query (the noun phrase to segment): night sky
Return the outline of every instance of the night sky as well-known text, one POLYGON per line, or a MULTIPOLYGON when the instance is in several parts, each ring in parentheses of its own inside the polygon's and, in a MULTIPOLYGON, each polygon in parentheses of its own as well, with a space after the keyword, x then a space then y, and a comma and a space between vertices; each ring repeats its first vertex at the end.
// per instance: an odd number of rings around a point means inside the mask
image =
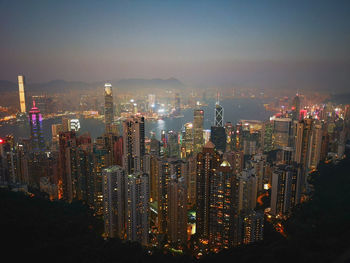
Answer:
POLYGON ((0 79, 14 81, 19 73, 25 74, 29 82, 41 82, 55 79, 76 80, 89 82, 125 78, 167 78, 174 77, 190 85, 204 86, 217 85, 237 85, 255 87, 271 87, 282 88, 286 87, 346 90, 350 84, 350 1, 197 1, 89 1, 32 1, 0 0, 0 79))

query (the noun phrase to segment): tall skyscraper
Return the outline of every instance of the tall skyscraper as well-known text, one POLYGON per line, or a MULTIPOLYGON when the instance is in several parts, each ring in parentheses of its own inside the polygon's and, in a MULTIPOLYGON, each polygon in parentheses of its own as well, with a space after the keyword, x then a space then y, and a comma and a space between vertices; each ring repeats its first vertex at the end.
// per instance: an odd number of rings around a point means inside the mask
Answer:
POLYGON ((299 120, 300 118, 300 101, 299 94, 296 94, 296 95, 293 100, 292 103, 292 119, 295 120, 299 120))
POLYGON ((226 135, 225 128, 220 126, 211 126, 211 129, 210 140, 215 146, 216 150, 220 151, 224 153, 226 149, 226 135))
POLYGON ((222 107, 219 103, 219 92, 217 96, 217 101, 215 107, 215 111, 214 126, 211 127, 211 131, 210 140, 214 143, 216 150, 217 150, 225 153, 227 140, 226 133, 224 126, 223 114, 224 112, 222 107))
POLYGON ((288 214, 292 208, 300 202, 301 188, 301 177, 300 170, 298 166, 292 165, 278 165, 275 169, 272 174, 271 202, 271 213, 274 215, 278 215, 283 216, 288 214))
POLYGON ((194 152, 197 153, 201 151, 204 143, 203 132, 204 112, 202 109, 195 109, 194 111, 193 130, 193 144, 194 152))
POLYGON ((113 123, 114 119, 114 112, 113 99, 112 86, 110 83, 106 83, 105 86, 104 91, 105 105, 104 109, 105 125, 105 131, 107 132, 111 132, 112 128, 111 127, 113 123))
POLYGON ((196 218, 196 232, 199 237, 209 239, 209 214, 211 193, 210 192, 210 185, 214 177, 215 170, 218 168, 221 163, 221 158, 219 154, 215 151, 215 147, 213 143, 209 141, 203 148, 202 152, 199 152, 197 156, 197 196, 196 201, 197 205, 196 218))
POLYGON ((277 118, 274 120, 273 137, 273 141, 274 149, 281 149, 281 148, 290 146, 292 137, 291 135, 292 131, 292 120, 289 118, 277 118))
POLYGON ((145 126, 144 117, 135 117, 127 119, 123 123, 123 147, 124 163, 123 161, 124 168, 127 174, 132 174, 138 171, 142 171, 142 159, 145 153, 145 126))
POLYGON ((20 109, 21 113, 26 113, 26 99, 25 86, 24 88, 25 83, 25 79, 23 75, 19 75, 18 77, 19 93, 20 105, 20 109))
POLYGON ((186 123, 185 125, 184 123, 184 128, 182 137, 182 141, 181 156, 183 158, 188 157, 193 151, 193 124, 191 123, 186 123))
POLYGON ((215 107, 215 113, 214 126, 219 127, 223 127, 224 125, 224 121, 223 116, 224 118, 224 112, 223 108, 219 103, 219 92, 217 96, 217 101, 215 107))
POLYGON ((181 245, 185 245, 187 240, 187 196, 185 176, 178 177, 174 174, 170 179, 168 186, 168 194, 169 198, 167 210, 167 220, 168 238, 170 242, 181 245))
POLYGON ((29 111, 30 127, 30 136, 31 141, 32 149, 34 152, 43 151, 45 150, 45 143, 43 134, 42 117, 42 116, 39 109, 35 106, 35 101, 33 101, 33 106, 31 110, 29 111))
POLYGON ((233 218, 235 210, 233 208, 233 197, 232 193, 234 192, 236 178, 235 178, 233 171, 228 161, 224 160, 216 170, 210 181, 210 195, 209 218, 209 242, 212 250, 217 251, 224 248, 229 248, 232 242, 234 233, 233 228, 233 218))
POLYGON ((105 228, 105 232, 106 236, 112 238, 117 237, 124 240, 126 234, 125 219, 125 181, 125 173, 121 166, 112 166, 103 170, 103 181, 102 185, 103 189, 103 211, 105 228))
POLYGON ((138 172, 126 176, 126 201, 125 205, 126 213, 126 234, 127 240, 131 241, 135 241, 140 243, 146 246, 149 242, 149 178, 148 174, 138 172))

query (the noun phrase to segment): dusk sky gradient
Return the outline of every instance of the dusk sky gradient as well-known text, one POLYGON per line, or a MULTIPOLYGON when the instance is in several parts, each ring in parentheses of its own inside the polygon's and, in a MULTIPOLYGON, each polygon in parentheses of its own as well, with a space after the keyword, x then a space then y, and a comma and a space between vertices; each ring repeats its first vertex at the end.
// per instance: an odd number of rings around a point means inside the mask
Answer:
POLYGON ((349 87, 350 65, 350 1, 173 1, 35 1, 0 0, 0 79, 14 81, 19 73, 25 74, 29 82, 41 82, 55 79, 76 80, 89 82, 125 78, 167 78, 174 77, 190 85, 223 85, 270 86, 283 87, 287 86, 321 88, 333 88, 343 90, 349 87))

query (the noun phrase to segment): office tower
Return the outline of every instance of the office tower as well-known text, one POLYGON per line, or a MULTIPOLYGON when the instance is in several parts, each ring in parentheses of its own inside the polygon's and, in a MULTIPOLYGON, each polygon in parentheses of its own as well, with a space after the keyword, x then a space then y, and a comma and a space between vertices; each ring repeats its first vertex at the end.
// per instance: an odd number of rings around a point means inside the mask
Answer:
POLYGON ((298 120, 296 121, 300 120, 300 99, 298 94, 297 93, 292 102, 292 119, 294 120, 298 120))
POLYGON ((168 184, 168 194, 169 198, 167 210, 167 228, 168 240, 172 243, 180 245, 186 245, 187 237, 187 195, 185 177, 177 177, 176 175, 172 175, 168 184))
POLYGON ((153 202, 158 202, 159 195, 158 190, 159 192, 159 175, 161 171, 160 164, 161 166, 161 160, 159 157, 155 155, 151 155, 150 158, 150 201, 153 202))
POLYGON ((233 197, 232 193, 235 186, 235 176, 233 175, 233 171, 228 161, 224 160, 216 170, 210 181, 210 185, 209 228, 209 241, 211 250, 216 251, 221 249, 230 247, 233 239, 234 214, 233 203, 233 197))
POLYGON ((185 158, 191 155, 193 151, 193 124, 191 123, 186 123, 185 125, 184 123, 184 128, 182 140, 182 148, 184 149, 181 154, 184 155, 182 158, 185 158))
POLYGON ((196 194, 197 196, 196 189, 196 185, 197 173, 196 175, 197 161, 196 156, 192 156, 188 158, 188 175, 186 179, 187 181, 187 187, 188 203, 189 207, 193 207, 196 203, 196 194))
POLYGON ((103 211, 105 231, 106 236, 112 238, 117 237, 124 240, 126 232, 125 223, 125 206, 126 202, 125 197, 125 173, 121 166, 112 166, 103 170, 102 176, 103 180, 102 187, 103 185, 103 211))
POLYGON ((74 154, 77 144, 77 140, 76 135, 74 131, 70 132, 63 132, 59 134, 59 172, 58 181, 59 199, 63 199, 70 202, 74 199, 73 192, 73 185, 75 181, 77 168, 75 160, 75 154, 74 154))
POLYGON ((29 111, 30 127, 30 136, 32 148, 32 151, 37 152, 46 150, 45 149, 45 143, 43 134, 42 117, 42 116, 39 109, 35 106, 35 101, 33 101, 33 106, 31 110, 29 111))
POLYGON ((203 136, 203 129, 204 111, 201 109, 195 109, 194 111, 193 130, 193 144, 194 152, 196 153, 200 152, 204 143, 203 136))
POLYGON ((179 159, 167 158, 158 161, 158 168, 159 170, 157 176, 158 181, 156 182, 158 189, 157 191, 158 195, 157 199, 158 203, 158 229, 159 233, 166 234, 168 227, 168 213, 169 199, 168 188, 170 179, 173 175, 177 178, 182 177, 187 178, 187 172, 188 170, 187 163, 179 159))
POLYGON ((102 179, 102 175, 103 169, 108 168, 109 153, 107 149, 105 149, 101 143, 97 142, 94 144, 93 151, 93 189, 93 200, 92 209, 94 210, 95 214, 100 216, 103 215, 103 206, 102 179))
POLYGON ((203 150, 197 154, 197 193, 196 204, 197 202, 196 210, 196 232, 200 238, 209 238, 209 220, 210 198, 210 185, 213 179, 215 171, 221 163, 221 158, 219 154, 215 151, 215 147, 212 142, 208 142, 203 148, 203 150))
POLYGON ((309 170, 311 170, 316 169, 320 161, 321 153, 322 142, 323 128, 321 123, 319 122, 317 123, 315 119, 313 127, 312 128, 310 139, 308 158, 308 162, 307 166, 309 170))
POLYGON ((104 93, 105 105, 104 109, 105 125, 105 131, 107 132, 111 132, 111 126, 114 120, 114 113, 113 100, 112 85, 108 83, 105 84, 104 93))
POLYGON ((153 134, 150 141, 150 154, 157 156, 160 156, 160 152, 161 146, 160 141, 155 138, 154 134, 153 134))
POLYGON ((224 126, 224 122, 223 118, 224 116, 224 112, 223 108, 219 103, 219 92, 217 96, 217 101, 215 107, 215 113, 214 126, 218 127, 222 127, 224 126))
POLYGON ((124 168, 127 174, 132 174, 135 172, 142 170, 142 158, 145 153, 145 126, 144 117, 135 117, 127 119, 123 123, 123 147, 124 163, 123 161, 124 168))
POLYGON ((23 75, 19 75, 18 77, 19 93, 20 105, 20 109, 21 113, 26 113, 26 99, 25 86, 24 88, 25 83, 25 79, 23 75))
POLYGON ((246 213, 254 209, 255 209, 256 205, 257 195, 257 178, 255 174, 253 169, 244 169, 241 173, 237 178, 239 184, 239 188, 238 193, 239 193, 238 206, 238 211, 241 213, 246 213))
POLYGON ((254 169, 254 172, 257 178, 257 189, 258 193, 262 193, 264 190, 264 184, 267 183, 268 183, 268 179, 266 175, 267 155, 259 154, 255 154, 252 159, 248 162, 250 167, 254 169))
POLYGON ((136 173, 127 175, 126 178, 126 196, 125 194, 126 201, 125 205, 126 213, 126 236, 127 240, 131 241, 135 241, 140 243, 146 246, 149 242, 149 177, 146 173, 137 172, 136 173))
MULTIPOLYGON (((76 200, 81 200, 88 201, 88 196, 92 194, 92 185, 88 183, 94 178, 92 164, 93 160, 92 155, 92 150, 91 139, 89 135, 83 135, 77 138, 75 131, 68 132, 61 132, 59 135, 59 144, 58 167, 58 183, 59 199, 63 199, 69 202, 76 200)), ((102 192, 102 183, 100 187, 102 192)))
POLYGON ((301 188, 300 182, 301 177, 300 170, 297 165, 277 165, 272 174, 271 202, 271 214, 277 216, 277 215, 282 216, 288 215, 292 208, 300 202, 301 188))
POLYGON ((169 131, 167 135, 168 135, 168 142, 166 152, 167 150, 167 157, 174 158, 180 157, 180 149, 179 144, 178 133, 173 131, 169 131))
POLYGON ((286 147, 291 145, 291 141, 292 137, 291 135, 292 129, 291 125, 293 121, 289 118, 277 118, 274 120, 273 133, 273 145, 274 149, 281 149, 282 147, 286 147))
POLYGON ((113 163, 120 166, 123 166, 123 137, 121 136, 117 136, 113 141, 113 163))
POLYGON ((243 244, 249 244, 263 240, 264 222, 264 213, 261 211, 256 211, 252 210, 249 214, 245 215, 243 219, 243 244))
POLYGON ((301 186, 304 191, 305 189, 306 183, 306 179, 307 179, 306 175, 308 171, 309 157, 310 140, 312 131, 313 120, 309 118, 302 119, 302 120, 296 124, 295 148, 295 150, 294 161, 301 166, 302 172, 301 186))
POLYGON ((211 128, 211 132, 210 141, 214 144, 217 151, 222 151, 220 152, 224 153, 226 149, 226 137, 225 128, 220 126, 212 126, 211 128))
POLYGON ((267 121, 263 123, 263 126, 261 136, 261 145, 264 152, 268 152, 272 150, 273 150, 273 122, 269 121, 267 121))

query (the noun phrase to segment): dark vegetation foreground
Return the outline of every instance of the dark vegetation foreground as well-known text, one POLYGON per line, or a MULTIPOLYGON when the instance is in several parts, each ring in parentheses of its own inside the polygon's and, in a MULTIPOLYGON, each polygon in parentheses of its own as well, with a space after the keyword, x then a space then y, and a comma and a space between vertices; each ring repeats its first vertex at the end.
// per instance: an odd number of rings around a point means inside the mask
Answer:
MULTIPOLYGON (((6 189, 0 189, 0 197, 1 255, 3 259, 7 258, 11 261, 56 262, 177 262, 191 262, 196 260, 189 256, 174 256, 155 249, 150 256, 147 250, 135 243, 127 243, 116 240, 105 241, 101 237, 103 226, 101 221, 93 217, 88 209, 80 203, 67 204, 62 202, 51 202, 37 195, 32 197, 19 193, 12 192, 6 189)), ((248 246, 232 249, 204 257, 201 262, 350 262, 350 158, 348 157, 337 164, 321 164, 318 172, 314 173, 309 180, 314 186, 314 192, 310 201, 304 203, 295 209, 293 216, 285 224, 287 239, 276 233, 267 221, 265 227, 265 238, 263 242, 248 246)))

